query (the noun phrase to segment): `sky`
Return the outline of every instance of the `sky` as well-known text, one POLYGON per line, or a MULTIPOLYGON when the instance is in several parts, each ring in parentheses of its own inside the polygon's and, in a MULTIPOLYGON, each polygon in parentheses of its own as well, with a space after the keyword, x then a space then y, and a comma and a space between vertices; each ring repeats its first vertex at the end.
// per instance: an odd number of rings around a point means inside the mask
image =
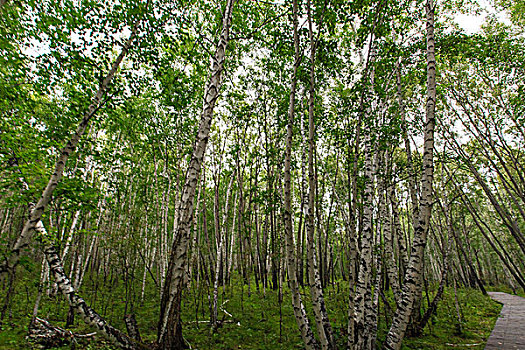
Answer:
POLYGON ((456 22, 464 29, 467 34, 475 33, 479 31, 486 18, 490 14, 495 14, 498 19, 507 24, 510 24, 510 20, 506 14, 502 12, 499 12, 490 4, 494 1, 482 0, 478 0, 479 4, 486 10, 482 14, 478 15, 468 14, 457 14, 455 17, 456 22))

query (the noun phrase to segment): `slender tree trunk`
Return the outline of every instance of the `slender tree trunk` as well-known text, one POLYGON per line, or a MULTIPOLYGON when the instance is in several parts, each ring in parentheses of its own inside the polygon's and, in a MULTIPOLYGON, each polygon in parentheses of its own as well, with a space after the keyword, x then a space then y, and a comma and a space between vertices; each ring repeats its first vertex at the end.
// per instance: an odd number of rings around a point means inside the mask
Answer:
POLYGON ((54 276, 59 289, 63 294, 70 307, 71 307, 81 316, 85 323, 96 328, 98 332, 119 347, 123 349, 146 349, 146 347, 130 338, 125 334, 110 325, 85 302, 76 292, 70 280, 65 273, 61 260, 57 251, 53 244, 53 240, 47 232, 41 220, 36 223, 34 230, 42 237, 44 245, 44 250, 45 258, 49 266, 50 270, 54 276))
MULTIPOLYGON (((354 323, 354 333, 353 346, 357 349, 368 349, 370 345, 371 330, 372 324, 367 323, 366 316, 368 314, 373 313, 372 293, 373 255, 373 212, 374 174, 373 155, 370 131, 364 137, 365 148, 364 177, 365 185, 363 203, 363 215, 361 241, 361 248, 359 258, 359 270, 356 283, 354 323)), ((370 113, 372 108, 367 108, 370 113)))
POLYGON ((395 315, 383 347, 390 350, 396 350, 400 349, 414 306, 421 297, 421 279, 423 267, 423 260, 430 220, 433 200, 433 176, 434 172, 433 159, 435 116, 436 88, 436 72, 434 30, 434 12, 435 8, 433 0, 427 0, 426 7, 427 55, 427 96, 423 162, 423 172, 421 188, 421 195, 418 219, 415 224, 412 251, 403 287, 401 301, 395 315))
MULTIPOLYGON (((223 261, 225 254, 224 254, 226 249, 225 247, 227 224, 226 226, 229 209, 229 202, 231 191, 232 185, 236 175, 232 172, 230 181, 227 189, 226 198, 225 208, 223 213, 222 228, 217 227, 217 229, 220 229, 218 240, 217 258, 215 264, 215 270, 213 290, 213 301, 212 305, 211 326, 214 331, 217 327, 217 310, 218 288, 219 284, 220 270, 221 266, 223 266, 223 271, 226 270, 223 261)), ((223 273, 223 285, 224 283, 224 279, 225 273, 223 273)), ((218 210, 216 214, 218 215, 218 210)), ((235 222, 232 223, 235 225, 235 222)))
POLYGON ((348 345, 349 349, 366 349, 371 348, 373 324, 370 320, 370 316, 374 314, 372 281, 373 267, 373 255, 374 237, 373 226, 375 185, 374 180, 377 167, 375 163, 374 154, 379 150, 372 146, 372 141, 375 126, 373 113, 375 113, 374 102, 370 96, 374 93, 375 71, 374 67, 376 54, 373 34, 370 39, 368 63, 369 69, 366 94, 363 98, 360 113, 360 119, 368 130, 364 135, 364 190, 362 208, 360 247, 355 288, 355 296, 353 302, 354 309, 353 311, 352 328, 349 333, 348 345))
MULTIPOLYGON (((400 297, 400 289, 397 266, 393 250, 393 225, 391 221, 393 216, 391 215, 388 207, 390 203, 389 196, 391 192, 390 187, 393 186, 388 179, 388 175, 384 174, 380 182, 379 201, 380 199, 380 218, 382 225, 384 241, 385 261, 383 262, 394 297, 395 302, 398 304, 400 297)), ((389 150, 386 150, 384 156, 385 160, 383 169, 387 170, 390 166, 390 161, 389 150)))
POLYGON ((308 181, 309 185, 308 200, 308 205, 306 221, 308 237, 307 242, 308 247, 307 252, 309 281, 312 300, 316 323, 322 349, 335 349, 335 343, 333 338, 331 325, 327 314, 317 263, 314 240, 315 240, 315 227, 314 218, 316 185, 315 181, 314 164, 315 142, 315 124, 314 120, 315 90, 315 55, 316 41, 314 40, 311 11, 311 1, 308 0, 308 4, 307 11, 309 27, 310 51, 310 80, 309 103, 308 113, 309 117, 308 150, 308 181))
POLYGON ((396 237, 398 258, 400 263, 400 276, 398 277, 402 283, 402 281, 408 265, 408 251, 404 231, 402 227, 400 219, 399 206, 396 195, 395 190, 395 185, 391 184, 388 190, 389 192, 388 197, 390 201, 392 208, 392 214, 394 237, 396 237))
POLYGON ((80 210, 77 210, 73 215, 71 227, 69 231, 69 235, 67 237, 66 243, 61 256, 61 259, 63 262, 68 253, 71 246, 71 244, 76 227, 80 213, 80 210))
POLYGON ((124 44, 120 53, 113 63, 109 71, 102 81, 98 90, 84 114, 75 132, 64 148, 60 152, 53 171, 45 188, 40 198, 32 211, 10 253, 7 259, 0 264, 0 277, 10 269, 15 269, 19 261, 20 255, 25 248, 29 246, 32 237, 36 231, 36 227, 40 221, 43 213, 51 200, 53 193, 62 177, 67 162, 70 156, 75 150, 91 119, 96 113, 105 103, 103 99, 121 63, 128 52, 137 34, 139 21, 133 25, 130 37, 124 44))
POLYGON ((408 177, 408 185, 412 208, 412 220, 415 224, 417 218, 419 217, 419 209, 417 187, 416 182, 417 176, 417 172, 414 164, 410 142, 408 135, 404 98, 403 97, 401 77, 401 59, 396 65, 397 91, 398 103, 401 116, 401 127, 407 159, 408 177))
POLYGON ((301 56, 298 29, 298 9, 297 0, 293 0, 293 30, 295 54, 295 58, 291 83, 286 144, 285 156, 284 179, 284 213, 283 217, 285 229, 288 279, 292 296, 292 303, 297 324, 299 328, 306 349, 317 349, 318 345, 310 326, 302 300, 297 279, 296 262, 295 249, 293 235, 294 233, 292 219, 291 186, 291 159, 293 135, 293 129, 295 109, 295 99, 297 80, 297 73, 301 60, 301 56))
POLYGON ((452 234, 451 230, 453 230, 452 223, 447 216, 448 241, 447 245, 444 249, 443 259, 443 263, 441 275, 441 280, 436 293, 431 303, 430 302, 427 309, 421 318, 418 324, 414 326, 414 336, 421 336, 425 327, 430 319, 432 315, 436 314, 438 303, 442 298, 449 271, 449 266, 448 262, 451 248, 452 244, 452 234))
POLYGON ((181 313, 181 303, 188 243, 193 216, 193 204, 197 185, 209 136, 215 104, 219 95, 219 90, 221 86, 221 76, 224 65, 226 49, 228 43, 234 0, 228 0, 225 7, 223 18, 222 30, 213 59, 211 70, 211 74, 205 89, 204 102, 200 125, 196 137, 191 159, 189 163, 178 209, 178 221, 174 230, 175 234, 170 256, 165 285, 161 300, 157 342, 162 350, 181 349, 186 347, 182 334, 181 313))

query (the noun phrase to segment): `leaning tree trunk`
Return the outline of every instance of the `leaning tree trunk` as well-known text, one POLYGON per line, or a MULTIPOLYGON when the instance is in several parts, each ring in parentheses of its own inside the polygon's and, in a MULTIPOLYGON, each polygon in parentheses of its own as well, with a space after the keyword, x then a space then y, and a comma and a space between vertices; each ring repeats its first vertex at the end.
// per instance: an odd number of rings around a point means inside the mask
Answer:
POLYGON ((38 233, 43 242, 45 257, 54 276, 59 289, 61 290, 69 304, 84 320, 88 324, 95 327, 97 331, 109 339, 116 345, 124 349, 140 349, 144 347, 110 325, 92 309, 85 302, 75 291, 70 280, 64 272, 63 265, 59 255, 53 244, 53 239, 48 234, 41 220, 42 215, 50 201, 54 191, 63 174, 68 159, 71 154, 75 150, 91 119, 104 104, 103 98, 110 84, 120 65, 135 39, 140 21, 137 21, 134 25, 130 36, 123 46, 122 50, 113 63, 108 73, 102 82, 96 94, 72 137, 61 151, 56 163, 54 171, 37 204, 31 211, 30 216, 24 226, 20 235, 11 250, 10 255, 0 266, 0 274, 7 272, 13 274, 19 261, 21 251, 28 246, 34 234, 38 233))
POLYGON ((432 188, 434 168, 433 160, 435 114, 436 86, 436 72, 434 30, 434 5, 433 0, 427 0, 426 7, 427 57, 427 88, 426 121, 424 141, 423 168, 423 173, 421 185, 421 195, 418 219, 414 228, 414 239, 408 268, 403 286, 402 296, 391 326, 383 347, 387 349, 400 349, 414 305, 421 296, 421 278, 423 267, 423 261, 431 213, 433 197, 432 188))
POLYGON ((67 276, 64 270, 61 260, 51 237, 49 237, 41 221, 34 227, 44 239, 44 249, 45 257, 49 265, 50 270, 54 276, 58 287, 64 296, 69 305, 75 312, 81 316, 85 323, 95 328, 98 332, 117 346, 122 349, 147 349, 146 346, 129 337, 124 333, 108 324, 101 316, 88 306, 84 299, 77 294, 73 286, 71 281, 67 276))
POLYGON ((178 219, 174 230, 175 234, 170 256, 161 302, 157 341, 160 349, 185 349, 185 343, 182 336, 181 313, 181 301, 184 279, 188 242, 193 219, 193 204, 197 185, 209 136, 215 104, 219 95, 219 90, 221 86, 221 79, 225 58, 225 53, 229 38, 229 31, 231 23, 234 0, 227 0, 223 18, 222 30, 213 59, 210 77, 205 88, 204 101, 200 124, 196 137, 191 158, 188 167, 185 181, 178 207, 178 219))
POLYGON ((36 231, 36 227, 40 221, 46 207, 49 203, 56 188, 63 174, 68 159, 75 150, 91 119, 96 113, 105 103, 103 98, 120 65, 131 46, 137 34, 139 22, 136 22, 128 39, 124 44, 120 53, 113 63, 108 73, 102 81, 98 90, 84 114, 75 132, 64 148, 61 149, 52 174, 39 200, 34 208, 31 212, 28 219, 25 224, 19 237, 11 249, 10 254, 7 259, 0 264, 0 276, 6 273, 10 270, 15 270, 20 258, 21 253, 29 244, 33 236, 36 231))
MULTIPOLYGON (((141 349, 148 349, 144 345, 130 338, 119 330, 113 327, 109 324, 84 301, 84 299, 77 294, 71 280, 67 275, 64 270, 62 261, 54 244, 54 239, 48 233, 40 219, 34 226, 34 229, 43 243, 44 249, 43 249, 48 268, 54 276, 58 288, 63 294, 71 309, 81 316, 85 323, 96 328, 98 333, 110 340, 115 345, 123 349, 130 349, 134 350, 141 349)), ((36 301, 32 322, 33 322, 37 315, 39 299, 36 301)), ((41 298, 41 290, 38 297, 41 298)), ((26 189, 28 185, 24 182, 26 189)))
MULTIPOLYGON (((436 313, 438 304, 442 298, 449 271, 449 265, 448 261, 452 245, 452 239, 455 235, 452 221, 448 213, 448 209, 446 203, 444 205, 440 205, 443 213, 445 215, 447 228, 448 232, 448 241, 447 246, 443 248, 443 258, 442 277, 435 296, 425 312, 417 325, 414 325, 414 334, 417 336, 421 336, 425 327, 432 316, 436 313)), ((443 242, 443 246, 445 244, 443 235, 441 232, 443 242)))

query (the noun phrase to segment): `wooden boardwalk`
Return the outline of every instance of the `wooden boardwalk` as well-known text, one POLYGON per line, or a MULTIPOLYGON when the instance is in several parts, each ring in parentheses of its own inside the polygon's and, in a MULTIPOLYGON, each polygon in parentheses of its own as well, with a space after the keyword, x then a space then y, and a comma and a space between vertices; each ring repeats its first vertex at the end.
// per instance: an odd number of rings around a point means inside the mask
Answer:
POLYGON ((486 345, 485 350, 501 350, 516 349, 525 350, 525 298, 500 292, 489 292, 488 294, 495 300, 503 304, 503 308, 486 345))

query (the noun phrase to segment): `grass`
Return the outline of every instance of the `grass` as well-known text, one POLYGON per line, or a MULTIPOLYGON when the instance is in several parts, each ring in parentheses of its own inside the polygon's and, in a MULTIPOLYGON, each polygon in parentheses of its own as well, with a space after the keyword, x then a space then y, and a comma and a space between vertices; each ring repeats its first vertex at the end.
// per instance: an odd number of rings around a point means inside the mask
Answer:
POLYGON ((476 290, 470 289, 458 289, 458 296, 461 318, 462 334, 457 334, 457 328, 458 320, 456 313, 453 289, 446 289, 443 301, 440 304, 437 311, 437 315, 434 316, 430 325, 426 327, 423 336, 416 338, 406 338, 403 349, 449 349, 453 348, 464 349, 484 349, 487 340, 493 328, 502 306, 476 290))
MULTIPOLYGON (((302 343, 293 314, 289 291, 285 289, 283 295, 283 302, 279 303, 278 292, 270 289, 255 291, 253 284, 250 296, 245 285, 241 288, 241 284, 235 281, 231 287, 219 292, 219 318, 225 321, 215 333, 210 332, 210 328, 205 321, 209 320, 208 287, 189 288, 184 297, 184 336, 194 349, 208 350, 215 349, 302 349, 302 343)), ((437 312, 432 318, 421 337, 406 339, 402 349, 445 349, 456 348, 483 349, 502 306, 474 289, 458 289, 458 297, 462 318, 462 334, 457 334, 457 320, 453 289, 446 289, 443 301, 439 304, 437 312)), ((0 350, 23 349, 35 348, 25 338, 34 296, 31 290, 26 288, 25 293, 17 293, 13 305, 13 316, 9 321, 4 323, 0 332, 0 350)), ((345 348, 346 339, 348 292, 345 282, 340 281, 325 291, 325 297, 336 340, 340 348, 345 348)), ((124 312, 123 287, 118 285, 99 290, 94 307, 119 329, 125 329, 122 319, 124 312)), ((158 301, 155 290, 149 290, 144 305, 136 307, 136 314, 142 336, 145 341, 155 341, 158 312, 158 301)), ((40 315, 58 326, 64 327, 67 307, 61 299, 43 298, 40 315)), ((112 349, 104 340, 99 339, 93 342, 61 347, 60 349, 112 349)), ((381 307, 379 316, 378 341, 383 340, 387 331, 385 309, 381 307)), ((76 325, 72 330, 79 333, 87 333, 92 331, 76 319, 76 325)), ((309 301, 309 292, 306 288, 303 293, 308 315, 313 315, 309 301)), ((86 283, 87 291, 92 286, 86 283)), ((90 295, 84 290, 84 296, 90 295)))

